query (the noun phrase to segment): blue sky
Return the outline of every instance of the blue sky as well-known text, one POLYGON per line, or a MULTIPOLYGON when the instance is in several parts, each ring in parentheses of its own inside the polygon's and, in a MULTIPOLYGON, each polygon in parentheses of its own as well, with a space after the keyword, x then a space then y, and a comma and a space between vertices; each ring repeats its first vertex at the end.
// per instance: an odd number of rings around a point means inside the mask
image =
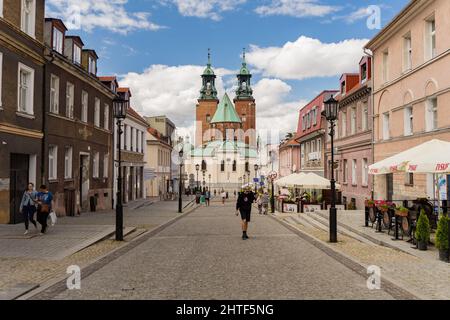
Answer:
MULTIPOLYGON (((190 77, 180 73, 195 72, 206 63, 207 48, 211 48, 214 67, 219 70, 224 90, 230 91, 233 84, 233 72, 240 67, 240 57, 243 47, 247 48, 250 67, 254 72, 254 87, 258 84, 259 96, 266 103, 262 107, 261 119, 274 117, 268 109, 293 112, 323 89, 337 88, 338 73, 354 71, 359 61, 356 57, 362 54, 362 44, 379 31, 368 29, 364 9, 371 5, 378 5, 381 9, 381 21, 382 27, 407 4, 408 0, 375 1, 303 0, 168 0, 47 0, 47 14, 67 20, 71 17, 67 10, 71 5, 80 6, 81 24, 72 26, 69 33, 81 35, 86 46, 95 49, 99 55, 99 74, 104 75, 119 74, 124 84, 131 85, 135 98, 134 105, 137 110, 148 115, 155 113, 167 113, 179 126, 188 127, 194 112, 196 91, 200 89, 199 73, 190 77), (325 50, 330 43, 340 43, 337 59, 326 59, 322 65, 330 64, 330 68, 319 67, 309 60, 315 55, 314 50, 325 50), (176 107, 176 102, 168 102, 168 93, 173 91, 179 100, 180 108, 176 107), (342 65, 341 60, 349 60, 344 63, 350 70, 340 70, 338 64, 342 65), (289 42, 297 44, 296 50, 289 46, 289 42), (148 70, 159 65, 165 66, 157 70, 148 70), (344 41, 352 39, 358 41, 348 44, 344 41), (272 59, 274 54, 278 57, 274 65, 272 59), (189 82, 188 87, 177 82, 189 82), (179 90, 187 93, 179 96, 179 90), (303 35, 303 40, 296 42, 303 35)), ((292 130, 296 121, 291 119, 285 130, 292 130)), ((280 126, 285 125, 283 119, 279 119, 280 126)))

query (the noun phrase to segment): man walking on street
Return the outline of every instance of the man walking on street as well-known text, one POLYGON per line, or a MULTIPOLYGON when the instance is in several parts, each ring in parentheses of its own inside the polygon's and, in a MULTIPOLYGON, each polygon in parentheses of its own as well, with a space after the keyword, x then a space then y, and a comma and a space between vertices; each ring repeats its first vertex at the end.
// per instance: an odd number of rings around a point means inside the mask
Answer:
POLYGON ((50 213, 52 209, 52 203, 53 197, 52 193, 48 191, 48 188, 44 185, 40 186, 40 191, 37 195, 38 202, 37 215, 37 219, 39 223, 40 223, 42 227, 41 231, 39 235, 43 235, 46 233, 47 225, 47 220, 50 213))
POLYGON ((248 238, 247 232, 248 228, 248 223, 250 222, 251 218, 251 213, 252 205, 255 200, 255 196, 251 189, 249 188, 245 188, 244 192, 240 193, 237 201, 236 208, 236 215, 241 215, 242 223, 242 229, 243 233, 242 238, 243 240, 247 240, 248 238))

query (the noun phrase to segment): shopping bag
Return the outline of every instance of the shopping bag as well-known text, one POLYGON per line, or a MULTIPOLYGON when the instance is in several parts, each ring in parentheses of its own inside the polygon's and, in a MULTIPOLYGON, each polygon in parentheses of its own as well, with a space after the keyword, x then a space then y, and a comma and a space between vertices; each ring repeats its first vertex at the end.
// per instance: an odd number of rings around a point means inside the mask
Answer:
POLYGON ((49 217, 51 221, 51 225, 53 226, 55 225, 57 221, 57 217, 55 212, 53 211, 51 211, 49 215, 49 217))

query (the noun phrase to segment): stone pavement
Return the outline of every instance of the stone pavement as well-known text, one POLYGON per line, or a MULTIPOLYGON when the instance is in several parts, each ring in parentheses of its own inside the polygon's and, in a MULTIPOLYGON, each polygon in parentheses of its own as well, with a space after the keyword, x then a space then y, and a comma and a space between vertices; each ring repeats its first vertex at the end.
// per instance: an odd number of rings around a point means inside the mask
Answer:
MULTIPOLYGON (((114 234, 115 215, 113 211, 100 212, 83 214, 78 217, 69 217, 59 218, 55 227, 49 227, 48 234, 40 237, 31 225, 29 235, 23 236, 23 225, 0 225, 0 299, 11 299, 57 276, 65 275, 67 267, 74 264, 82 266, 99 257, 125 244, 106 239, 100 242, 98 241, 114 234)), ((140 232, 153 229, 179 215, 176 202, 162 202, 140 201, 131 204, 124 209, 124 223, 127 232, 132 227, 138 228, 140 232)))
MULTIPOLYGON (((335 251, 346 255, 363 266, 375 265, 381 267, 382 277, 393 280, 396 284, 423 299, 450 299, 450 264, 442 262, 437 260, 437 252, 425 253, 409 248, 410 244, 403 241, 391 241, 387 233, 375 234, 375 229, 362 227, 364 223, 364 216, 362 212, 338 212, 338 240, 338 244, 329 244, 335 251), (356 230, 367 233, 371 237, 361 237, 362 233, 355 233, 343 227, 344 222, 350 224, 356 230), (379 245, 377 238, 387 243, 392 242, 392 246, 379 245), (370 241, 372 236, 376 237, 375 241, 370 241)), ((327 216, 325 212, 307 214, 277 214, 277 218, 287 222, 304 232, 318 239, 326 244, 329 236, 327 216)))
POLYGON ((81 290, 62 290, 54 296, 47 296, 44 291, 37 299, 234 299, 394 299, 385 289, 372 291, 367 289, 366 276, 349 268, 270 217, 254 214, 249 233, 250 239, 246 241, 241 240, 240 219, 234 215, 233 204, 230 200, 225 206, 215 202, 208 208, 202 207, 184 217, 126 253, 83 278, 81 284, 81 290))

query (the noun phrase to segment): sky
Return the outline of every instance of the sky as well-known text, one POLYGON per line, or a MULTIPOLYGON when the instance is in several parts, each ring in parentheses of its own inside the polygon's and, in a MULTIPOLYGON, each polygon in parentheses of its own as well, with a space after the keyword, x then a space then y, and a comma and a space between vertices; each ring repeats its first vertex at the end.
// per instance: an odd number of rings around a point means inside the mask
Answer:
POLYGON ((257 106, 257 128, 272 127, 283 133, 296 130, 299 110, 323 90, 339 88, 338 79, 342 73, 357 71, 364 45, 406 5, 410 0, 370 1, 362 0, 125 0, 46 0, 46 17, 61 18, 69 29, 69 34, 81 35, 86 48, 95 49, 99 56, 98 75, 118 75, 120 86, 130 86, 133 95, 131 103, 140 114, 148 116, 166 114, 181 130, 193 131, 195 116, 195 108, 201 85, 201 75, 207 61, 207 51, 211 49, 213 67, 218 77, 216 85, 220 96, 227 92, 234 96, 233 91, 236 84, 236 73, 241 66, 243 48, 247 50, 246 59, 253 76, 252 83, 257 106))

